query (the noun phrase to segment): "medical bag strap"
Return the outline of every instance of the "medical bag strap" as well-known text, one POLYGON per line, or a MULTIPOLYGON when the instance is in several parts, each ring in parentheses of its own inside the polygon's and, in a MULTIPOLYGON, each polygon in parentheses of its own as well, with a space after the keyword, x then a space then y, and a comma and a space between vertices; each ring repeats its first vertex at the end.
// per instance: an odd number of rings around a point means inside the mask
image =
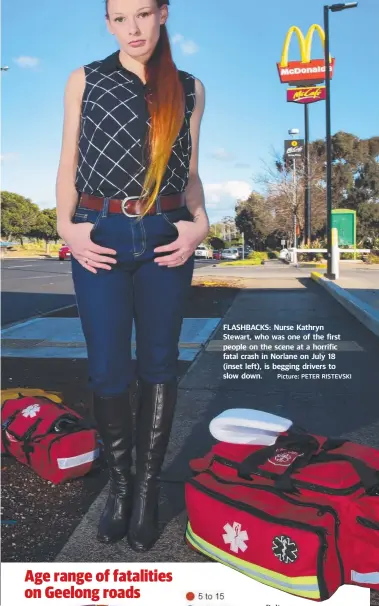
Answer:
POLYGON ((313 436, 309 434, 296 431, 288 431, 286 435, 280 435, 274 444, 263 448, 251 454, 242 461, 238 467, 238 476, 244 479, 251 479, 251 475, 258 472, 258 468, 269 460, 268 459, 274 455, 279 448, 283 448, 299 452, 299 457, 296 457, 284 474, 290 476, 293 470, 299 465, 298 461, 302 460, 302 464, 306 464, 313 455, 320 450, 320 445, 317 439, 313 436))
MULTIPOLYGON (((21 447, 26 457, 28 463, 30 466, 30 453, 33 452, 33 448, 30 448, 30 443, 32 434, 36 430, 38 426, 42 421, 42 419, 37 419, 27 430, 23 436, 17 436, 18 441, 21 443, 21 447)), ((7 454, 12 454, 9 449, 10 442, 6 432, 12 433, 9 427, 21 412, 20 410, 17 410, 5 420, 1 427, 1 431, 4 448, 7 454)))
POLYGON ((335 438, 327 438, 327 439, 322 446, 322 450, 324 451, 328 451, 333 450, 337 448, 339 448, 349 441, 345 439, 335 438))
POLYGON ((343 454, 335 454, 328 452, 322 452, 313 457, 311 462, 312 464, 333 462, 338 461, 345 461, 350 463, 359 477, 365 490, 369 494, 377 494, 379 487, 379 475, 378 471, 368 465, 362 460, 343 454))
POLYGON ((17 410, 4 421, 1 425, 1 433, 2 443, 4 447, 6 454, 10 455, 9 448, 9 444, 10 442, 8 437, 6 433, 6 431, 11 423, 15 420, 20 411, 18 410, 17 410))
MULTIPOLYGON (((35 451, 35 445, 39 443, 44 438, 55 433, 52 426, 43 434, 38 434, 32 437, 32 434, 43 419, 38 419, 28 430, 23 437, 23 444, 22 449, 27 459, 29 466, 31 461, 29 456, 35 451)), ((63 430, 56 433, 56 437, 51 441, 48 447, 48 452, 50 452, 52 443, 70 434, 81 431, 86 430, 90 428, 86 422, 82 419, 73 415, 66 414, 58 418, 54 423, 61 421, 69 421, 69 425, 63 430)))
POLYGON ((34 452, 34 448, 32 444, 34 440, 32 437, 33 431, 34 433, 38 426, 42 421, 41 417, 35 421, 28 429, 22 437, 22 449, 29 465, 31 464, 30 455, 34 452))

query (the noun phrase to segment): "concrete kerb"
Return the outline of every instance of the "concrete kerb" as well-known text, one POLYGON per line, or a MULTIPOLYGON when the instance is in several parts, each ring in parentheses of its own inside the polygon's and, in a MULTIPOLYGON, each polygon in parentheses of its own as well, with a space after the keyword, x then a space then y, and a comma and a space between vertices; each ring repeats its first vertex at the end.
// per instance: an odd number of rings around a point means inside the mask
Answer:
POLYGON ((311 278, 322 286, 334 298, 372 332, 379 337, 379 312, 369 305, 356 297, 341 287, 325 278, 318 272, 311 272, 311 278))

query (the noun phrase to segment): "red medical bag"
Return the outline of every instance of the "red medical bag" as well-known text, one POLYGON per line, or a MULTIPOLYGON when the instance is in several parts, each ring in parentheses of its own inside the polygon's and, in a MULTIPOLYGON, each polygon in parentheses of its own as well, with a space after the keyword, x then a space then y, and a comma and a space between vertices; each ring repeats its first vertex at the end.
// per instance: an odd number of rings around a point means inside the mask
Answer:
POLYGON ((3 402, 1 413, 1 421, 2 451, 13 456, 21 463, 30 467, 42 478, 55 484, 87 474, 93 467, 99 453, 98 437, 96 431, 85 423, 82 417, 62 403, 58 397, 53 400, 42 395, 24 395, 20 393, 18 397, 11 397, 3 402))
POLYGON ((211 558, 234 568, 254 579, 292 594, 319 601, 327 599, 344 583, 379 589, 379 451, 344 440, 311 435, 295 428, 278 436, 273 446, 263 446, 218 442, 203 458, 191 460, 190 466, 195 475, 186 482, 185 493, 188 517, 186 540, 190 546, 211 558))

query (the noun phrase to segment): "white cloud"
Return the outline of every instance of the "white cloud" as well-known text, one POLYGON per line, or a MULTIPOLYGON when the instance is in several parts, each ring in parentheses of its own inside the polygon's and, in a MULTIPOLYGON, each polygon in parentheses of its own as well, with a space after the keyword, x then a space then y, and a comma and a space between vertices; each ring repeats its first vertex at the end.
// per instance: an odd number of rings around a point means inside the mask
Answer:
POLYGON ((40 60, 39 59, 35 57, 25 56, 21 56, 13 60, 19 67, 26 68, 31 68, 35 67, 39 64, 40 60))
POLYGON ((196 53, 200 50, 198 46, 194 41, 190 40, 186 40, 183 35, 178 33, 179 34, 175 34, 172 38, 172 43, 174 44, 178 44, 180 47, 183 54, 187 55, 191 55, 196 53))
MULTIPOLYGON (((204 186, 205 194, 211 196, 218 196, 219 200, 218 201, 225 197, 230 197, 234 199, 234 200, 247 198, 251 192, 251 186, 248 182, 244 181, 227 181, 227 182, 212 184, 205 184, 204 186)), ((210 201, 216 201, 215 199, 210 201)))
POLYGON ((225 216, 234 216, 236 202, 241 199, 247 199, 252 190, 251 186, 248 182, 242 181, 227 181, 225 182, 204 184, 206 208, 209 212, 211 222, 219 220, 225 216))
POLYGON ((191 55, 195 54, 199 51, 199 47, 198 46, 194 41, 189 40, 181 43, 181 49, 184 55, 191 55))

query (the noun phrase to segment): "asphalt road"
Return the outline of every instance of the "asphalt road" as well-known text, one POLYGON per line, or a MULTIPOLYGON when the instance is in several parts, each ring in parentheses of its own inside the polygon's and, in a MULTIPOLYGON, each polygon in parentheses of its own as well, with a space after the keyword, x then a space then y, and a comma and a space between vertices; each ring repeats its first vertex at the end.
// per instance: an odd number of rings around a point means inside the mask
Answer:
MULTIPOLYGON (((71 274, 71 263, 67 261, 60 261, 56 259, 10 259, 2 261, 2 290, 1 294, 2 310, 1 319, 3 328, 11 324, 50 312, 60 308, 75 304, 75 300, 71 274)), ((207 260, 195 261, 195 267, 198 268, 219 263, 217 261, 207 260)))

